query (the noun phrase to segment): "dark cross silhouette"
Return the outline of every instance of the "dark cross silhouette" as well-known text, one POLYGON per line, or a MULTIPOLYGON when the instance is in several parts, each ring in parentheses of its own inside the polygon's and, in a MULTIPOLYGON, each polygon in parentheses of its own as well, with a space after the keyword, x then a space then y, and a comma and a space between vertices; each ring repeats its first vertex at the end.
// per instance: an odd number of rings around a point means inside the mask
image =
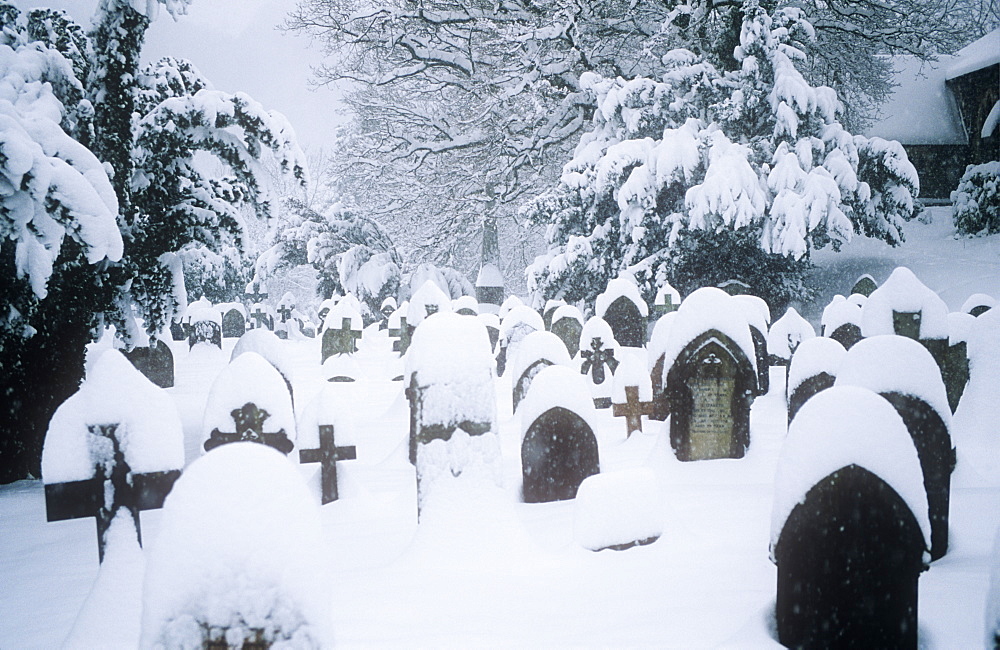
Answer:
POLYGON ((628 436, 634 431, 642 431, 641 415, 652 416, 655 411, 655 402, 642 402, 639 398, 639 390, 638 386, 625 386, 626 402, 621 404, 617 403, 613 403, 613 416, 618 417, 625 417, 627 432, 628 436))
POLYGON ((252 304, 259 303, 268 298, 268 293, 265 291, 261 292, 259 283, 253 283, 253 292, 245 292, 245 298, 252 304))
POLYGON ((288 321, 291 317, 293 310, 293 308, 286 306, 279 306, 277 312, 281 317, 281 322, 284 323, 288 321))
POLYGON ((95 466, 95 474, 91 479, 45 485, 47 521, 52 522, 78 518, 95 517, 98 540, 99 560, 103 563, 107 532, 114 517, 120 509, 125 509, 133 519, 138 542, 141 547, 140 511, 161 508, 166 496, 181 473, 179 470, 134 474, 126 461, 117 436, 117 424, 89 426, 88 444, 95 466))
POLYGON ((602 384, 606 377, 604 369, 605 364, 609 369, 613 375, 620 362, 614 358, 614 350, 611 348, 603 348, 603 343, 601 337, 594 337, 590 343, 591 350, 585 350, 580 353, 584 360, 585 360, 581 367, 581 374, 586 374, 590 373, 594 384, 602 384))
POLYGON ((425 310, 427 316, 431 316, 439 311, 439 305, 433 304, 425 304, 425 310))
POLYGON ((320 462, 321 468, 322 505, 338 500, 338 492, 336 462, 343 460, 356 460, 356 446, 336 446, 334 439, 334 427, 330 425, 319 425, 319 449, 300 449, 299 454, 300 463, 309 463, 320 462))
POLYGON ((277 433, 265 433, 263 422, 271 416, 265 409, 261 409, 252 403, 247 403, 240 408, 231 411, 231 415, 235 424, 235 432, 231 433, 220 432, 218 428, 214 429, 204 444, 205 451, 209 451, 221 445, 233 442, 242 441, 256 442, 270 446, 287 455, 292 449, 294 445, 282 428, 277 433))
POLYGON ((675 311, 679 306, 672 303, 673 298, 671 294, 668 293, 664 295, 665 302, 654 304, 653 309, 654 314, 658 316, 675 311))
POLYGON ((249 315, 255 319, 257 328, 263 328, 267 326, 267 322, 269 317, 267 313, 261 309, 260 305, 257 305, 257 309, 249 315))
POLYGON ((342 325, 341 330, 343 339, 345 342, 349 341, 352 353, 357 351, 357 341, 362 338, 363 333, 359 330, 353 330, 352 327, 351 318, 345 316, 342 320, 342 325))
POLYGON ((389 336, 397 338, 393 343, 393 351, 397 351, 401 355, 405 354, 410 344, 410 334, 406 317, 400 317, 400 328, 389 328, 389 336))

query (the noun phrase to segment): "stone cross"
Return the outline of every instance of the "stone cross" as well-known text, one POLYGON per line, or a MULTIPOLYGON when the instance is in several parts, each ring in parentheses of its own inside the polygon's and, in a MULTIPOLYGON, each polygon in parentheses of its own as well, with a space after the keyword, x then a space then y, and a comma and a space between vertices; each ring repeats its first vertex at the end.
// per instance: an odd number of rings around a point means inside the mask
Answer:
POLYGON ((338 492, 336 462, 343 460, 356 460, 356 446, 336 446, 334 439, 334 427, 330 425, 319 425, 319 447, 315 449, 300 449, 299 454, 300 463, 312 463, 317 462, 321 464, 322 505, 338 500, 338 492))
POLYGON ((359 330, 353 330, 352 325, 351 318, 345 316, 342 320, 342 326, 340 329, 341 340, 350 346, 352 352, 357 352, 357 341, 362 338, 363 333, 359 330))
POLYGON ((678 310, 678 305, 673 304, 673 297, 670 293, 666 293, 663 297, 665 302, 661 303, 655 303, 653 306, 653 312, 656 317, 678 310))
POLYGON ((283 428, 275 433, 264 433, 264 421, 270 417, 270 413, 264 409, 259 408, 254 404, 249 402, 240 408, 231 411, 231 415, 235 424, 235 433, 221 432, 217 428, 212 431, 209 438, 203 445, 206 452, 224 444, 240 441, 249 441, 256 442, 270 446, 287 455, 292 449, 294 444, 287 436, 283 428))
POLYGON ((252 304, 259 303, 268 298, 268 293, 265 291, 260 291, 260 285, 255 283, 253 285, 253 292, 245 292, 245 298, 252 304))
POLYGON ((613 416, 618 417, 625 417, 627 432, 627 437, 634 431, 642 431, 641 415, 652 416, 655 411, 655 405, 654 401, 646 402, 639 401, 639 386, 626 386, 625 391, 626 399, 625 403, 619 404, 617 403, 613 404, 613 416))
POLYGON ((260 305, 258 305, 255 311, 251 313, 251 317, 255 318, 257 328, 263 328, 267 326, 268 314, 261 309, 260 305))
POLYGON ((619 363, 614 356, 614 350, 611 348, 603 348, 603 340, 599 337, 594 337, 590 343, 591 350, 585 350, 580 353, 583 359, 585 360, 581 367, 581 374, 586 374, 590 373, 594 384, 602 384, 606 377, 604 369, 605 365, 614 373, 619 363))
POLYGON ((400 328, 389 328, 389 336, 397 338, 393 343, 393 351, 397 351, 401 355, 405 354, 410 344, 411 338, 406 317, 400 317, 400 328))
POLYGON ((278 306, 277 313, 281 315, 281 322, 283 323, 287 322, 290 318, 292 314, 293 308, 286 306, 278 306))
POLYGON ((114 517, 120 509, 125 509, 133 519, 138 541, 141 547, 140 511, 161 508, 166 496, 182 471, 178 470, 134 474, 126 461, 117 436, 117 424, 89 426, 88 445, 93 456, 102 455, 102 460, 95 459, 95 475, 91 479, 45 485, 47 521, 52 522, 78 518, 95 517, 97 530, 99 559, 103 563, 107 532, 114 517))

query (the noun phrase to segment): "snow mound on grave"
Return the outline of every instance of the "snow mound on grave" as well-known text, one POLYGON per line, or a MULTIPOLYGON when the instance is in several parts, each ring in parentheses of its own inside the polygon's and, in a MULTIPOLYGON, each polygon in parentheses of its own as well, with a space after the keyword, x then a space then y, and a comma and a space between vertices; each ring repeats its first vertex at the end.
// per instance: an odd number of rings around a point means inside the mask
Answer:
POLYGON ((948 339, 947 306, 937 294, 922 283, 911 270, 905 267, 899 267, 894 270, 885 283, 871 294, 862 309, 861 329, 865 337, 895 333, 893 318, 893 312, 921 312, 920 339, 948 339))
POLYGON ((825 337, 815 337, 801 343, 791 361, 788 373, 787 393, 789 396, 806 380, 821 373, 826 373, 836 378, 847 352, 841 343, 836 340, 825 337))
POLYGON ((569 366, 571 362, 565 345, 559 337, 549 331, 536 331, 527 335, 518 346, 510 367, 512 371, 510 376, 515 384, 531 365, 540 360, 545 360, 555 365, 569 366))
POLYGON ((625 387, 630 386, 637 386, 639 401, 648 402, 653 399, 651 378, 646 367, 640 356, 628 354, 622 358, 612 380, 612 402, 616 404, 623 404, 627 401, 625 387))
POLYGON ((952 346, 962 342, 967 342, 971 334, 976 322, 976 318, 970 314, 962 312, 953 312, 948 314, 949 345, 952 346))
POLYGON ((468 504, 475 492, 500 486, 502 479, 501 449, 498 435, 492 431, 479 435, 471 435, 457 427, 447 441, 438 438, 417 446, 417 456, 418 499, 421 519, 426 522, 427 505, 449 499, 448 494, 468 504))
POLYGON ((860 308, 863 308, 866 303, 867 303, 868 297, 862 294, 852 293, 847 299, 850 303, 854 304, 860 308))
POLYGON ((437 306, 437 313, 446 313, 452 311, 452 302, 450 296, 443 291, 433 280, 427 280, 411 296, 407 312, 407 321, 409 326, 418 327, 428 317, 427 306, 437 306))
POLYGON ((580 340, 580 347, 581 351, 591 349, 591 341, 596 338, 600 338, 604 348, 614 349, 616 352, 615 358, 620 360, 620 355, 616 353, 621 349, 614 336, 611 326, 602 317, 596 316, 586 321, 581 331, 580 340))
POLYGON ((647 344, 649 371, 655 365, 660 356, 664 354, 669 344, 670 334, 677 312, 673 311, 665 314, 658 319, 654 325, 647 344))
POLYGON ((332 355, 323 362, 321 370, 323 378, 328 381, 331 381, 338 377, 347 377, 356 380, 361 376, 361 367, 354 355, 342 353, 332 355))
POLYGON ((978 317, 970 333, 967 345, 970 373, 970 378, 955 413, 953 428, 959 455, 968 458, 975 448, 976 463, 985 462, 1000 470, 1000 447, 997 443, 997 424, 1000 420, 1000 400, 997 395, 1000 384, 1000 310, 994 308, 978 317))
POLYGON ((767 346, 769 354, 774 355, 782 359, 789 360, 792 355, 791 349, 796 347, 804 341, 815 337, 816 333, 811 324, 799 315, 795 308, 789 307, 784 315, 773 324, 767 334, 767 346))
POLYGON ((558 306, 553 314, 551 322, 554 324, 563 318, 571 318, 577 320, 582 326, 584 322, 584 318, 582 312, 574 305, 565 304, 565 305, 558 306))
POLYGON ((648 307, 641 295, 637 286, 632 282, 624 278, 616 278, 609 282, 605 291, 597 296, 595 303, 595 314, 600 317, 604 317, 608 309, 615 301, 621 297, 626 297, 636 305, 642 317, 648 317, 648 307))
POLYGON ((327 384, 301 412, 297 419, 297 446, 301 449, 317 449, 320 443, 318 430, 320 425, 334 425, 335 441, 338 446, 353 445, 357 444, 349 404, 336 387, 327 384))
POLYGON ((248 352, 239 356, 220 372, 213 383, 208 396, 202 427, 202 443, 209 438, 213 429, 218 429, 222 432, 232 432, 235 425, 231 412, 251 402, 271 415, 264 421, 264 431, 270 433, 283 429, 290 440, 295 441, 295 424, 290 395, 282 377, 271 364, 255 352, 248 352))
POLYGON ((516 295, 512 294, 505 299, 501 304, 498 313, 501 320, 504 319, 511 309, 517 306, 523 306, 524 302, 516 295))
POLYGON ((824 309, 821 319, 821 331, 824 336, 829 336, 838 328, 846 324, 854 324, 860 327, 862 310, 860 306, 850 301, 842 295, 836 295, 831 302, 824 309))
POLYGON ((545 331, 543 318, 537 311, 525 305, 521 304, 512 307, 505 316, 501 316, 501 339, 509 341, 511 336, 519 326, 527 325, 527 328, 535 331, 545 331))
POLYGON ((768 331, 768 327, 771 321, 770 310, 766 302, 760 297, 747 294, 739 294, 732 297, 735 302, 743 309, 744 315, 751 326, 756 327, 763 335, 768 331))
POLYGON ((963 313, 968 313, 977 306, 985 306, 989 308, 993 308, 1000 304, 995 298, 983 293, 978 293, 970 296, 963 304, 960 310, 963 313))
POLYGON ((414 378, 419 389, 424 391, 422 417, 424 421, 451 426, 467 421, 495 423, 496 403, 494 384, 494 361, 487 331, 481 321, 452 313, 439 313, 428 317, 414 333, 410 347, 406 355, 406 376, 414 378))
POLYGON ((257 328, 247 332, 238 339, 233 349, 230 359, 230 363, 245 353, 254 352, 258 354, 272 365, 290 382, 292 381, 294 367, 281 340, 271 331, 265 328, 257 328))
POLYGON ((834 472, 852 464, 863 468, 876 475, 897 493, 909 507, 923 534, 926 548, 930 548, 930 525, 922 471, 915 447, 904 422, 890 403, 872 391, 860 387, 838 385, 819 393, 804 404, 792 422, 780 455, 775 477, 770 540, 771 560, 785 523, 795 507, 803 502, 811 488, 834 472))
POLYGON ((575 501, 574 538, 579 545, 593 551, 636 543, 649 543, 663 534, 663 505, 659 487, 653 470, 649 468, 637 468, 593 475, 588 477, 580 484, 575 501))
POLYGON ((731 339, 743 353, 752 366, 756 357, 748 323, 742 309, 737 308, 730 295, 720 289, 712 287, 704 287, 693 292, 682 303, 671 328, 669 340, 665 350, 664 379, 678 356, 688 344, 706 332, 713 329, 717 330, 731 339))
POLYGON ((199 307, 189 308, 187 314, 190 324, 194 325, 195 323, 207 321, 217 323, 221 329, 222 319, 221 314, 217 308, 213 306, 204 307, 198 306, 199 307))
POLYGON ((276 647, 327 647, 331 642, 328 627, 329 607, 323 562, 326 552, 322 538, 318 506, 294 465, 278 452, 261 444, 242 442, 222 446, 192 463, 174 486, 164 505, 159 534, 149 552, 145 581, 141 647, 146 648, 203 648, 206 627, 212 639, 224 639, 231 646, 239 647, 257 631, 276 647))
POLYGON ((350 301, 346 297, 331 307, 324 320, 323 327, 324 330, 331 329, 337 330, 342 329, 344 319, 349 319, 351 329, 357 331, 363 331, 363 319, 360 310, 354 306, 354 302, 350 301))
POLYGON ((594 432, 598 431, 598 421, 597 412, 590 394, 589 384, 579 372, 563 366, 551 366, 543 369, 535 376, 529 389, 519 406, 518 410, 521 420, 521 437, 522 441, 529 427, 543 414, 553 408, 560 407, 579 415, 594 432))
POLYGON ((42 450, 42 478, 47 485, 93 478, 97 462, 111 463, 113 450, 110 441, 106 439, 87 442, 91 435, 87 425, 120 424, 116 435, 125 459, 133 473, 148 473, 183 468, 184 456, 182 424, 171 396, 147 379, 117 350, 108 350, 97 359, 80 389, 61 405, 51 418, 42 450), (92 442, 101 442, 100 451, 92 451, 92 442), (92 454, 106 452, 108 457, 94 458, 92 454))
POLYGON ((919 343, 907 337, 892 335, 883 335, 864 339, 855 344, 845 355, 836 381, 837 385, 861 386, 877 393, 893 392, 916 397, 928 403, 938 414, 950 429, 951 414, 946 391, 939 368, 932 355, 919 343))
POLYGON ((401 325, 401 319, 407 316, 407 312, 409 307, 409 301, 405 301, 388 317, 388 328, 391 329, 398 330, 401 325))
POLYGON ((486 326, 496 328, 499 333, 500 327, 500 320, 496 313, 482 312, 477 315, 479 320, 486 326))
POLYGON ((453 301, 453 311, 457 312, 463 309, 469 309, 478 315, 479 311, 479 303, 473 296, 461 296, 453 301))
POLYGON ((661 305, 666 304, 665 300, 668 295, 672 298, 672 304, 677 307, 681 302, 681 297, 679 291, 670 285, 669 284, 665 284, 659 288, 655 297, 654 304, 661 305))

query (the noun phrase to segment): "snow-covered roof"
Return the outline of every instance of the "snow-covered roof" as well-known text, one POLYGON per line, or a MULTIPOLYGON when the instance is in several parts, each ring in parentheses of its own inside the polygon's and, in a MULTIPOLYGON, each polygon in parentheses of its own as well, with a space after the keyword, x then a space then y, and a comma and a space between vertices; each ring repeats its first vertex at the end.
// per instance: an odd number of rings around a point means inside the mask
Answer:
POLYGON ((939 296, 920 281, 911 270, 905 267, 897 267, 883 284, 872 293, 862 309, 861 330, 865 337, 895 333, 893 317, 893 312, 921 312, 921 317, 919 334, 920 339, 948 339, 947 306, 939 296))
POLYGON ((488 263, 481 267, 477 277, 476 284, 477 287, 504 287, 504 279, 502 273, 496 265, 488 263))
POLYGON ((748 324, 743 310, 737 307, 731 296, 721 289, 713 287, 703 287, 693 292, 682 302, 671 327, 669 339, 665 351, 664 376, 668 373, 677 357, 687 345, 703 334, 714 329, 731 339, 752 364, 756 358, 755 351, 748 324))
POLYGON ((604 292, 598 295, 595 302, 595 314, 603 318, 611 304, 621 297, 625 297, 635 304, 639 311, 641 316, 645 318, 648 316, 648 307, 642 297, 635 283, 625 278, 616 278, 609 282, 604 292))
POLYGON ((790 395, 806 380, 821 373, 826 373, 834 377, 837 376, 846 351, 842 344, 834 339, 823 337, 816 337, 803 341, 792 357, 788 373, 787 394, 790 395))
POLYGON ((251 402, 270 414, 264 422, 264 431, 270 433, 283 429, 290 440, 294 442, 296 430, 290 395, 281 375, 268 361, 255 352, 245 352, 234 359, 219 374, 214 381, 208 395, 202 425, 202 441, 207 440, 213 429, 217 428, 222 432, 233 432, 234 423, 231 411, 251 402))
POLYGON ((118 350, 107 350, 96 361, 79 390, 60 405, 50 420, 43 447, 41 465, 43 482, 50 484, 89 479, 94 476, 96 463, 110 460, 113 450, 109 440, 103 445, 90 434, 88 425, 119 424, 116 436, 133 474, 180 469, 184 465, 183 429, 173 399, 144 376, 118 350))
POLYGON ((822 331, 824 336, 828 336, 838 328, 845 324, 854 324, 860 327, 861 319, 861 307, 855 303, 851 302, 843 296, 838 294, 834 296, 833 300, 824 309, 821 320, 822 331))
POLYGON ((820 392, 804 404, 789 427, 776 470, 771 525, 771 549, 772 557, 785 523, 795 507, 801 504, 812 487, 834 472, 852 464, 863 468, 876 475, 894 490, 909 507, 923 534, 926 548, 930 548, 930 525, 922 470, 916 450, 904 422, 890 403, 869 389, 838 385, 820 392))
POLYGON ((907 337, 892 335, 881 335, 863 339, 851 347, 844 359, 837 377, 836 385, 861 386, 878 393, 894 392, 919 398, 928 403, 950 429, 951 412, 940 370, 933 357, 922 344, 907 337))
POLYGON ((500 330, 502 339, 507 341, 516 326, 523 323, 536 331, 545 331, 544 322, 541 315, 529 306, 522 304, 518 304, 509 309, 506 314, 501 316, 501 323, 500 330))
POLYGON ((613 403, 621 404, 626 402, 626 394, 625 387, 630 386, 637 386, 639 401, 648 402, 653 400, 651 378, 648 370, 640 355, 627 354, 622 357, 620 364, 613 375, 611 399, 613 403))
POLYGON ((407 311, 407 321, 409 325, 416 327, 427 317, 427 306, 436 306, 439 313, 452 311, 452 302, 450 296, 443 291, 433 280, 427 280, 412 294, 407 311))
POLYGON ((549 366, 541 370, 534 378, 526 394, 519 405, 518 412, 521 419, 521 436, 522 440, 531 424, 546 411, 556 407, 564 408, 579 415, 596 433, 598 424, 597 412, 590 394, 589 385, 584 376, 578 372, 564 366, 549 366))
POLYGON ((950 80, 993 65, 1000 63, 1000 29, 996 29, 958 51, 951 58, 947 66, 946 78, 950 80))
POLYGON ((158 535, 149 548, 144 587, 140 646, 145 648, 184 645, 201 647, 201 626, 222 622, 234 634, 252 634, 250 627, 261 627, 287 645, 291 639, 307 647, 328 647, 332 642, 329 627, 329 586, 318 502, 308 489, 296 466, 275 450, 256 443, 244 442, 224 445, 192 463, 174 485, 165 502, 158 535), (192 636, 180 637, 187 630, 192 636))
POLYGON ((815 331, 810 323, 800 316, 793 307, 789 307, 784 315, 772 324, 767 336, 767 343, 768 353, 784 359, 790 359, 792 355, 791 348, 799 345, 804 341, 816 336, 815 331))
POLYGON ((563 365, 568 367, 571 363, 566 346, 559 337, 549 331, 536 331, 525 336, 517 347, 516 352, 510 364, 512 381, 517 382, 524 372, 533 364, 542 359, 556 365, 563 365))
POLYGON ((896 140, 905 145, 965 145, 968 140, 954 96, 945 84, 946 72, 956 62, 956 57, 941 56, 939 62, 924 62, 912 55, 899 55, 891 58, 894 69, 893 79, 897 85, 886 101, 880 108, 875 122, 868 128, 866 135, 879 137, 889 140, 896 140))

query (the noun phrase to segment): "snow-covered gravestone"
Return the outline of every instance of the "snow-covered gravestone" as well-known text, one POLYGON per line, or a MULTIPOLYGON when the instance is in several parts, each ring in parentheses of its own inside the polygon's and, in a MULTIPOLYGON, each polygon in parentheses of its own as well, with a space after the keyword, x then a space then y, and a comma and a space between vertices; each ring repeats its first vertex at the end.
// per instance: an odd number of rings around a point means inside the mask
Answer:
POLYGON ((987 294, 977 293, 969 297, 963 304, 960 311, 971 315, 975 318, 979 316, 1000 304, 997 300, 987 294))
POLYGON ((577 493, 575 506, 574 535, 576 542, 588 550, 597 551, 609 549, 619 551, 634 547, 647 545, 657 540, 663 533, 663 521, 662 498, 654 473, 649 467, 592 475, 581 484, 577 493))
POLYGON ((952 413, 956 411, 969 380, 968 338, 976 324, 976 317, 966 313, 957 312, 948 314, 949 337, 948 342, 949 346, 945 360, 945 365, 942 369, 942 378, 945 382, 949 403, 952 413))
POLYGON ((789 369, 786 391, 787 401, 787 418, 789 425, 798 411, 806 401, 821 391, 833 386, 846 352, 843 346, 835 339, 823 337, 815 337, 805 341, 800 345, 792 359, 789 369))
POLYGON ((565 300, 558 299, 547 300, 542 311, 543 321, 546 331, 551 331, 551 327, 553 322, 553 316, 558 308, 567 304, 565 300))
POLYGON ((330 309, 324 322, 322 342, 321 364, 333 355, 352 354, 357 351, 357 341, 362 337, 363 329, 363 321, 360 311, 354 308, 352 303, 344 299, 339 302, 330 309))
POLYGON ((512 294, 502 301, 497 313, 502 322, 512 308, 519 306, 523 306, 524 302, 516 295, 512 294))
POLYGON ((627 355, 623 360, 613 377, 612 388, 612 412, 615 417, 624 417, 627 436, 636 431, 642 432, 642 416, 651 416, 654 412, 653 392, 650 376, 644 363, 635 356, 627 355))
POLYGON ((802 342, 816 336, 813 326, 798 314, 794 307, 789 307, 784 315, 772 324, 768 332, 767 343, 770 365, 788 366, 795 351, 802 342))
POLYGON ((918 576, 925 567, 924 558, 931 534, 919 460, 902 419, 887 401, 865 388, 837 386, 817 394, 801 408, 789 430, 776 471, 771 531, 771 557, 777 566, 776 616, 779 642, 788 647, 859 647, 916 648, 918 576))
POLYGON ((200 307, 188 310, 189 326, 188 342, 190 347, 200 343, 206 343, 221 349, 222 331, 221 314, 213 307, 200 307))
POLYGON ((571 359, 576 357, 580 349, 580 339, 584 322, 584 318, 578 307, 571 305, 564 305, 557 308, 553 314, 550 331, 562 340, 568 352, 571 359))
POLYGON ((595 304, 595 315, 603 319, 610 325, 615 339, 620 346, 640 348, 645 344, 646 320, 648 316, 648 307, 635 284, 624 277, 610 280, 605 291, 597 296, 595 304))
POLYGON ((213 383, 208 396, 202 427, 203 448, 207 452, 224 445, 240 441, 256 442, 272 447, 287 455, 294 448, 295 425, 291 399, 281 375, 272 365, 256 352, 247 352, 235 358, 222 370, 213 383))
POLYGON ((725 292, 717 288, 702 288, 694 292, 683 302, 671 327, 669 339, 664 356, 665 384, 671 412, 670 439, 677 458, 684 461, 723 458, 742 458, 749 445, 749 419, 750 407, 757 389, 757 370, 754 360, 755 351, 748 325, 742 311, 725 292))
POLYGON ((453 301, 453 310, 460 315, 465 315, 476 316, 479 312, 479 306, 475 298, 471 296, 461 296, 453 301))
POLYGON ((203 456, 189 466, 166 501, 158 537, 150 547, 144 583, 140 648, 318 648, 331 646, 329 584, 324 559, 328 554, 323 543, 319 508, 295 466, 277 452, 261 445, 238 442, 203 456))
POLYGON ((408 326, 412 329, 418 327, 424 319, 433 314, 453 311, 451 297, 436 284, 433 280, 427 280, 411 295, 406 313, 408 326))
POLYGON ((410 458, 416 467, 418 494, 418 512, 423 509, 438 484, 460 479, 464 482, 498 484, 500 479, 500 449, 496 421, 496 401, 494 363, 486 330, 479 320, 451 313, 438 313, 426 318, 414 333, 412 343, 406 357, 406 374, 409 379, 406 393, 410 406, 410 458))
POLYGON ((620 362, 621 354, 609 324, 600 317, 592 317, 582 328, 580 341, 581 349, 579 356, 581 360, 580 372, 588 378, 594 404, 598 409, 610 408, 611 404, 612 377, 620 362))
POLYGON ((879 287, 873 277, 869 274, 864 274, 858 278, 852 287, 851 294, 857 294, 868 297, 879 287))
POLYGON ((392 350, 399 353, 401 356, 405 354, 409 347, 413 328, 408 325, 406 316, 409 303, 406 300, 400 307, 389 316, 387 323, 389 337, 394 339, 392 350))
POLYGON ((297 423, 298 427, 297 443, 299 447, 299 460, 301 464, 320 463, 321 504, 325 505, 338 499, 339 495, 337 479, 337 462, 356 459, 356 446, 339 444, 337 438, 347 439, 346 419, 343 415, 343 405, 339 402, 336 394, 327 385, 302 413, 297 423))
POLYGON ((126 358, 150 381, 161 388, 169 388, 174 386, 174 358, 168 344, 156 337, 148 338, 146 345, 139 345, 128 351, 122 351, 126 358))
POLYGON ((293 315, 298 315, 296 308, 297 301, 293 293, 287 291, 282 297, 278 304, 276 309, 277 321, 275 325, 275 332, 279 339, 289 339, 291 328, 298 327, 293 315))
POLYGON ((503 300, 504 286, 503 276, 498 267, 488 262, 482 266, 478 274, 476 282, 476 298, 480 306, 480 313, 497 313, 503 300))
POLYGON ((846 349, 850 349, 853 345, 863 338, 860 325, 862 311, 860 306, 841 295, 836 295, 831 302, 824 309, 821 320, 821 334, 837 341, 846 349))
POLYGON ((769 376, 770 368, 767 340, 768 329, 770 322, 770 310, 766 302, 759 297, 747 294, 740 294, 732 297, 743 311, 749 327, 754 346, 758 378, 758 395, 766 395, 770 388, 769 376))
POLYGON ((658 288, 651 311, 651 317, 657 319, 666 314, 677 310, 681 302, 681 298, 679 292, 669 284, 665 284, 658 288))
POLYGON ((571 369, 560 366, 549 366, 539 372, 520 407, 521 431, 522 499, 527 503, 539 503, 575 498, 579 487, 584 480, 600 471, 599 451, 595 433, 596 410, 587 395, 585 380, 571 369))
POLYGON ((918 455, 928 502, 931 527, 931 559, 936 560, 943 556, 947 549, 951 474, 955 468, 956 458, 950 434, 951 414, 944 385, 933 358, 920 344, 907 337, 892 335, 880 335, 860 341, 845 355, 835 385, 861 386, 879 394, 894 407, 906 426, 918 455))
POLYGON ((388 321, 390 317, 398 308, 397 302, 394 297, 391 296, 384 299, 380 307, 381 320, 379 326, 380 330, 388 328, 388 321))
POLYGON ((517 355, 511 362, 512 394, 513 410, 516 412, 520 403, 528 391, 535 376, 545 367, 555 365, 570 366, 571 361, 561 340, 551 332, 541 331, 536 331, 525 337, 519 346, 517 355))
POLYGON ((280 375, 287 389, 288 394, 294 405, 294 395, 292 381, 294 369, 280 339, 272 331, 265 329, 255 329, 247 332, 236 342, 230 357, 230 363, 245 353, 254 352, 259 355, 266 361, 271 364, 280 375))
POLYGON ((503 375, 509 362, 513 360, 517 353, 517 349, 523 339, 531 333, 538 331, 544 331, 544 323, 540 314, 526 305, 520 304, 511 308, 506 314, 501 316, 500 333, 499 341, 501 349, 497 356, 497 375, 503 375))
POLYGON ((242 303, 222 303, 216 306, 221 315, 222 338, 240 338, 246 331, 246 311, 242 303))
POLYGON ((113 519, 118 515, 130 517, 141 545, 140 511, 159 508, 184 464, 183 434, 180 419, 169 395, 146 379, 118 351, 107 351, 97 360, 80 389, 58 408, 50 421, 42 453, 42 468, 48 522, 94 516, 97 526, 99 557, 103 563, 106 537, 113 519))
POLYGON ((245 286, 244 298, 247 304, 253 305, 261 303, 268 298, 268 293, 266 285, 261 279, 254 279, 245 286))
POLYGON ((275 320, 273 310, 268 306, 261 303, 256 303, 251 308, 249 315, 249 321, 251 329, 265 329, 273 331, 275 320))
POLYGON ((485 312, 481 312, 478 316, 479 320, 486 326, 491 345, 491 350, 496 354, 500 331, 500 322, 499 318, 495 313, 485 312))
POLYGON ((647 346, 647 350, 653 403, 653 411, 649 418, 659 421, 665 421, 669 414, 669 401, 665 389, 665 370, 664 366, 666 349, 669 343, 670 330, 676 315, 675 310, 662 315, 653 327, 647 346))

